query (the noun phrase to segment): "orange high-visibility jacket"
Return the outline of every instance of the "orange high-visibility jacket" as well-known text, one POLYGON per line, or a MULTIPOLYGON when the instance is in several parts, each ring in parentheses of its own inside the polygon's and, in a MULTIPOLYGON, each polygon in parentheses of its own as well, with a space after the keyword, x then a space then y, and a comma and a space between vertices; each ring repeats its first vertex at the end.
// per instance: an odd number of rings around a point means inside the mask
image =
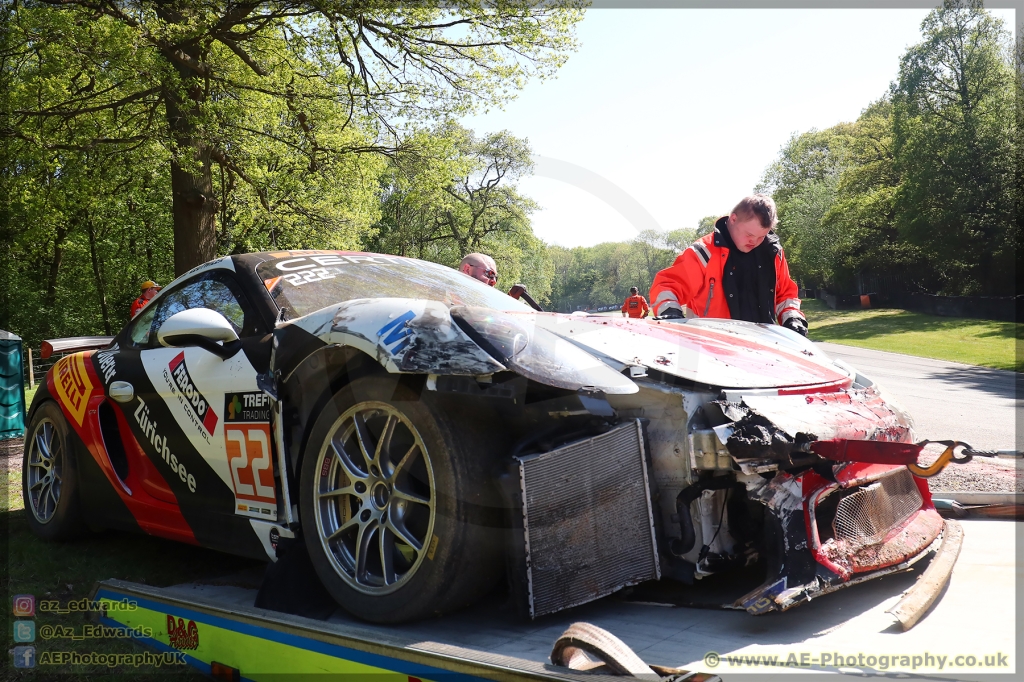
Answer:
POLYGON ((641 318, 646 316, 649 311, 649 306, 646 299, 641 295, 636 295, 627 297, 621 309, 622 312, 626 312, 630 318, 641 318))
POLYGON ((146 299, 140 296, 131 304, 130 311, 130 317, 133 318, 149 303, 151 299, 146 299))
MULTIPOLYGON (((716 222, 715 230, 697 241, 679 255, 672 266, 661 271, 655 276, 650 294, 655 316, 660 315, 671 306, 681 310, 685 304, 691 317, 731 318, 727 294, 724 290, 722 279, 729 250, 723 243, 720 231, 725 230, 725 217, 716 222)), ((761 293, 766 300, 764 308, 773 311, 772 321, 783 324, 794 315, 807 322, 801 311, 797 285, 791 278, 783 250, 776 234, 771 231, 766 238, 775 252, 774 282, 761 293)))

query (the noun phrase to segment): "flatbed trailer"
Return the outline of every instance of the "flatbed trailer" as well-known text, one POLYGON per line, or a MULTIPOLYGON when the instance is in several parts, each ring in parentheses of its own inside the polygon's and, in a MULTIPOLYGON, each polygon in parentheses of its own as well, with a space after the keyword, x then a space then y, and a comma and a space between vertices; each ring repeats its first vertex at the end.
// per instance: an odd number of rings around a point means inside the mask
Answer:
MULTIPOLYGON (((161 588, 117 580, 97 582, 91 599, 105 605, 100 623, 153 634, 134 638, 158 652, 184 654, 185 661, 199 671, 221 679, 268 681, 308 675, 343 675, 359 679, 448 680, 543 681, 600 680, 614 676, 586 671, 577 671, 545 662, 554 640, 536 634, 548 630, 511 617, 507 623, 501 616, 481 619, 479 611, 462 620, 457 616, 442 620, 402 626, 380 626, 357 621, 338 611, 325 622, 251 606, 256 590, 236 586, 192 584, 161 588), (517 655, 495 653, 504 649, 514 650, 517 655)), ((661 678, 678 682, 721 682, 717 676, 695 671, 679 671, 661 678)))
POLYGON ((993 674, 1015 674, 1018 640, 1013 608, 1018 569, 1012 548, 1024 524, 991 520, 963 520, 965 545, 944 595, 910 632, 902 632, 889 610, 923 575, 929 562, 822 597, 790 611, 754 617, 742 611, 668 607, 643 600, 640 588, 535 620, 523 619, 503 598, 493 596, 476 605, 442 618, 386 627, 354 620, 339 609, 324 622, 253 607, 260 578, 185 584, 161 588, 114 580, 97 583, 92 598, 110 603, 136 603, 132 609, 108 608, 101 620, 106 626, 148 627, 153 636, 138 638, 140 643, 159 652, 183 652, 187 663, 205 674, 237 670, 239 679, 263 681, 307 678, 298 674, 346 675, 377 680, 610 680, 613 676, 574 671, 549 663, 553 644, 572 622, 583 621, 595 624, 620 638, 647 663, 720 676, 727 682, 738 675, 804 672, 906 673, 956 679, 985 679, 993 674), (177 647, 171 645, 167 618, 174 617, 177 647), (971 628, 951 627, 970 613, 971 628), (196 640, 189 641, 190 623, 196 640), (880 656, 890 656, 883 668, 880 656))

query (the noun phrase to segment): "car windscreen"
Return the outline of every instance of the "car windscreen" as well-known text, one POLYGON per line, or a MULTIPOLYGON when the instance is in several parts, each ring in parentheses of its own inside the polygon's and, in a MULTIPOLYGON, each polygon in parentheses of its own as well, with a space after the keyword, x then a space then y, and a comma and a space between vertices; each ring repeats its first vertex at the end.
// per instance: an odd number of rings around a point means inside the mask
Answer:
POLYGON ((526 305, 500 291, 449 267, 415 259, 375 254, 320 254, 295 256, 266 261, 258 265, 256 271, 279 308, 285 311, 286 319, 294 319, 336 303, 363 298, 412 298, 439 301, 449 306, 460 305, 475 306, 514 311, 529 310, 526 305))

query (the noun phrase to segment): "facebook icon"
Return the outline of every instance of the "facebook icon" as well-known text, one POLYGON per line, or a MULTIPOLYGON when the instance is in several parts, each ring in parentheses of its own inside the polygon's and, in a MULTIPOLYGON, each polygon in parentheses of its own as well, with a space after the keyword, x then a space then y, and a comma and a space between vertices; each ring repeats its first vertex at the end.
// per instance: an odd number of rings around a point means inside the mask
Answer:
POLYGON ((13 650, 15 668, 35 668, 35 646, 16 646, 13 650))

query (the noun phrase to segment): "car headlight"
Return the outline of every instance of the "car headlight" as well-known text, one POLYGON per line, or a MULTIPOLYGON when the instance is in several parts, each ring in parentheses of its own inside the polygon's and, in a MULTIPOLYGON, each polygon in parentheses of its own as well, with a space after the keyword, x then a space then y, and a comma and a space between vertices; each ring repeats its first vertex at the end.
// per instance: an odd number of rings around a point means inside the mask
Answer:
POLYGON ((456 306, 450 310, 453 320, 475 342, 495 359, 523 376, 544 384, 572 390, 599 391, 610 394, 631 394, 639 390, 635 383, 577 346, 532 323, 533 314, 510 314, 488 308, 456 306))

